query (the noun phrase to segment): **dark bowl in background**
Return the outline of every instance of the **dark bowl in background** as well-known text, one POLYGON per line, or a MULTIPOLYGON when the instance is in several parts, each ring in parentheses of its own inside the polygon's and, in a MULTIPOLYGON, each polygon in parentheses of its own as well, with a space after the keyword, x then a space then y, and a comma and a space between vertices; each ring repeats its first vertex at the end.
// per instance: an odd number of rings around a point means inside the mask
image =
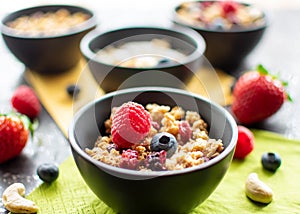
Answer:
POLYGON ((5 43, 8 48, 18 60, 22 62, 26 67, 33 71, 43 74, 56 74, 68 70, 77 64, 81 57, 81 53, 79 47, 80 41, 85 34, 96 27, 96 19, 94 13, 90 10, 79 6, 71 5, 43 5, 24 9, 13 12, 7 15, 2 19, 1 26, 1 33, 5 43), (85 13, 91 16, 88 20, 65 33, 51 36, 41 36, 21 35, 17 33, 17 30, 11 28, 6 25, 7 22, 12 21, 21 16, 26 15, 30 15, 36 12, 53 12, 62 8, 66 9, 72 13, 79 12, 85 13))
POLYGON ((190 93, 184 90, 164 87, 139 87, 135 88, 125 89, 109 93, 96 100, 93 101, 86 105, 77 112, 69 128, 69 139, 74 159, 82 177, 90 188, 101 200, 118 213, 128 213, 132 214, 137 213, 185 213, 191 210, 206 200, 221 182, 231 163, 237 140, 237 126, 235 121, 229 113, 222 107, 201 96, 190 93), (199 112, 204 120, 208 123, 210 138, 222 139, 225 149, 220 155, 209 161, 195 167, 172 171, 160 171, 144 172, 114 167, 96 160, 92 158, 85 152, 85 148, 93 148, 97 138, 100 135, 104 135, 104 122, 110 115, 112 107, 120 105, 130 100, 145 105, 149 103, 155 103, 172 106, 178 105, 185 109, 199 112))
MULTIPOLYGON (((264 16, 265 22, 263 25, 255 27, 232 30, 225 31, 216 29, 216 30, 199 27, 189 24, 183 21, 178 17, 177 12, 180 8, 180 4, 176 6, 173 12, 172 20, 173 22, 182 26, 188 27, 198 32, 205 39, 206 45, 206 50, 204 54, 207 59, 212 65, 214 67, 222 69, 227 70, 233 69, 239 66, 243 61, 253 50, 259 43, 263 36, 268 25, 267 15, 264 11, 264 16)), ((201 2, 217 2, 215 1, 198 1, 201 2)), ((250 5, 245 3, 241 3, 245 5, 250 5)))
POLYGON ((156 26, 146 26, 140 27, 132 26, 99 33, 95 30, 87 34, 82 40, 80 46, 82 54, 88 62, 88 66, 96 81, 105 92, 109 92, 130 87, 149 86, 160 86, 180 88, 185 88, 185 84, 193 77, 195 72, 201 67, 202 61, 202 57, 206 47, 204 39, 196 32, 190 29, 178 26, 169 28, 156 26), (149 41, 155 38, 165 39, 170 43, 172 48, 181 50, 187 55, 187 59, 182 63, 174 63, 174 64, 148 68, 133 68, 107 64, 96 58, 97 51, 109 45, 116 45, 136 41, 149 41))

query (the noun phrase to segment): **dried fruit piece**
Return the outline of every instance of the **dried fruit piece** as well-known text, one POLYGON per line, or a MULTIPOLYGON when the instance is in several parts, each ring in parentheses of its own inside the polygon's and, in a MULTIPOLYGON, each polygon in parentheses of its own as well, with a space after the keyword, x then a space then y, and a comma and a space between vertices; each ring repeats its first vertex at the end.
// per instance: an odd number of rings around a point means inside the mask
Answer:
POLYGON ((165 164, 167 155, 167 152, 164 150, 162 150, 158 152, 153 152, 147 155, 146 160, 146 167, 154 171, 161 171, 166 170, 165 164))
POLYGON ((181 140, 185 143, 189 141, 192 136, 192 129, 190 125, 187 121, 180 121, 179 124, 179 132, 181 140))
POLYGON ((141 105, 132 101, 125 103, 117 109, 112 119, 112 128, 111 126, 112 141, 117 145, 118 149, 125 148, 130 148, 134 144, 139 144, 149 132, 151 127, 151 120, 150 113, 141 105))
POLYGON ((123 150, 122 155, 122 159, 119 165, 119 167, 128 169, 132 169, 133 170, 138 168, 139 163, 138 156, 138 152, 135 150, 127 149, 129 150, 123 150))

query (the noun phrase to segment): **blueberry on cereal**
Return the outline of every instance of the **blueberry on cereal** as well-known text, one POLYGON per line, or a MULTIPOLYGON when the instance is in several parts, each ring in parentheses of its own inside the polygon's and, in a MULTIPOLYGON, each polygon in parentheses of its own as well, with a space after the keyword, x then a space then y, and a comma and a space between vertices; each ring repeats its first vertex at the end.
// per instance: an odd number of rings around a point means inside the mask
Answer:
POLYGON ((177 149, 177 141, 174 135, 171 134, 167 132, 163 132, 156 134, 152 139, 150 145, 150 147, 151 151, 155 151, 158 152, 164 150, 167 152, 167 156, 168 158, 172 156, 175 152, 177 149))

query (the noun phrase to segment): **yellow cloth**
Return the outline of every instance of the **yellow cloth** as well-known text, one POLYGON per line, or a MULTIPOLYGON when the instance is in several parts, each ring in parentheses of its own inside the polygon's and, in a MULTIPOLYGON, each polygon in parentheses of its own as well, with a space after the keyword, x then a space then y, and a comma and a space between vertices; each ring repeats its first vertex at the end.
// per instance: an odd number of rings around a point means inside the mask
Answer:
MULTIPOLYGON (((300 174, 299 160, 300 148, 300 141, 286 139, 279 135, 263 131, 253 130, 255 138, 255 147, 253 152, 243 161, 234 160, 224 178, 213 194, 201 205, 194 209, 190 214, 206 214, 215 213, 230 214, 273 213, 287 214, 300 212, 300 183, 297 178, 300 174), (252 172, 256 172, 263 181, 273 189, 274 195, 273 201, 267 205, 254 203, 247 198, 244 192, 244 188, 246 177, 252 172), (277 152, 282 157, 282 166, 274 173, 264 170, 260 162, 261 155, 267 151, 277 152)), ((60 174, 58 180, 51 184, 44 183, 33 191, 28 198, 36 202, 40 209, 38 213, 45 214, 51 214, 55 213, 66 214, 115 214, 111 209, 95 196, 85 183, 81 177, 71 156, 70 158, 60 165, 60 174)))
MULTIPOLYGON (((87 66, 85 61, 81 60, 75 68, 58 75, 42 75, 28 70, 24 73, 27 80, 33 87, 36 91, 42 104, 52 117, 64 134, 67 136, 67 129, 72 118, 77 109, 88 102, 104 94, 104 92, 98 86, 87 66), (67 94, 66 89, 69 84, 78 84, 81 90, 80 94, 76 100, 74 100, 67 94)), ((211 99, 222 105, 230 104, 231 99, 230 90, 231 84, 235 81, 233 77, 221 71, 214 72, 210 69, 202 69, 197 72, 195 77, 189 82, 187 89, 192 92, 197 93, 210 98, 211 99)))

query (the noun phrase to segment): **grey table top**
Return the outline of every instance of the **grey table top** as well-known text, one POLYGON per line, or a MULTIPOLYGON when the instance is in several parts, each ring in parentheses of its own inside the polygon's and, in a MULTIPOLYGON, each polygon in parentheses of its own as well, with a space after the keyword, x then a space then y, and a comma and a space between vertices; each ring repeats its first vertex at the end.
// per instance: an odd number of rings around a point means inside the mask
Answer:
MULTIPOLYGON (((279 111, 272 117, 253 127, 273 131, 282 134, 289 138, 300 139, 300 132, 298 131, 300 126, 300 94, 299 90, 300 78, 300 62, 299 58, 300 54, 300 25, 294 23, 290 20, 300 20, 300 11, 294 10, 278 10, 273 13, 271 18, 271 23, 263 39, 257 47, 240 67, 228 72, 237 77, 243 70, 261 63, 272 70, 281 72, 283 78, 289 81, 289 91, 294 100, 293 103, 285 103, 279 111)), ((27 188, 27 192, 31 191, 41 182, 36 175, 36 169, 39 164, 47 162, 61 163, 64 159, 70 155, 70 149, 67 140, 44 108, 39 118, 40 124, 35 136, 20 156, 4 164, 0 165, 0 195, 9 184, 16 182, 23 182, 27 188)), ((0 48, 1 69, 0 88, 0 109, 2 112, 10 108, 10 98, 15 88, 24 82, 23 74, 24 70, 24 66, 14 59, 1 41, 0 48)), ((5 210, 0 202, 0 213, 5 213, 5 210)))

